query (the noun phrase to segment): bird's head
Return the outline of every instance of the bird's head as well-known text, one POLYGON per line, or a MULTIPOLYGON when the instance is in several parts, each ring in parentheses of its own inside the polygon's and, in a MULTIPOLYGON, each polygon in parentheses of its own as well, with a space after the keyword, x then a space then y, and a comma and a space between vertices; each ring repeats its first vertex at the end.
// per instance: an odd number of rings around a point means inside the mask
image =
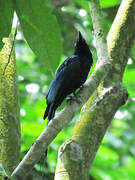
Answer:
POLYGON ((88 45, 83 37, 80 32, 79 32, 77 40, 75 44, 75 50, 74 54, 76 55, 87 57, 91 59, 92 58, 92 54, 91 53, 88 45))

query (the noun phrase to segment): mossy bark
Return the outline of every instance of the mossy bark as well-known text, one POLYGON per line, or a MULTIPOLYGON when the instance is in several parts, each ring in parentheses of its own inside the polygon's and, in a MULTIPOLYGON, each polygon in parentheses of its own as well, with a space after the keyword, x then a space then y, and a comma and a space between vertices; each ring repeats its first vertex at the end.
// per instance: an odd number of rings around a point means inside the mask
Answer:
POLYGON ((91 164, 96 154, 97 150, 106 131, 115 113, 120 106, 124 104, 127 98, 127 93, 125 90, 118 86, 119 87, 113 87, 106 89, 104 89, 98 93, 98 97, 93 101, 93 98, 90 98, 84 106, 78 121, 77 121, 72 138, 64 143, 61 147, 59 151, 59 154, 57 167, 55 176, 55 180, 70 180, 68 179, 76 180, 80 179, 87 180, 88 178, 88 172, 91 164))
POLYGON ((19 108, 18 93, 17 82, 16 65, 14 53, 13 51, 12 53, 9 61, 9 55, 11 51, 12 46, 12 42, 10 38, 4 38, 3 41, 5 45, 4 46, 0 53, 0 163, 4 168, 7 174, 10 175, 15 168, 18 162, 19 155, 20 149, 20 131, 19 112, 19 108))

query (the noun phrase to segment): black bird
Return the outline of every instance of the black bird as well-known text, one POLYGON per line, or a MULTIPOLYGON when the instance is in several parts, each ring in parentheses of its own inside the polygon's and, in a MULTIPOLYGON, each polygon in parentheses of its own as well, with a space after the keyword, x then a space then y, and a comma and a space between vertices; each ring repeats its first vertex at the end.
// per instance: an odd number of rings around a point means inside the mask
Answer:
POLYGON ((56 109, 60 106, 62 102, 67 96, 68 95, 72 93, 75 93, 76 89, 80 88, 80 86, 82 86, 86 80, 91 67, 93 63, 93 59, 88 45, 82 36, 80 32, 79 31, 79 36, 75 45, 75 50, 74 55, 73 55, 65 60, 58 69, 55 76, 54 80, 51 83, 46 97, 47 103, 47 107, 44 114, 44 120, 48 115, 48 122, 54 117, 56 109))

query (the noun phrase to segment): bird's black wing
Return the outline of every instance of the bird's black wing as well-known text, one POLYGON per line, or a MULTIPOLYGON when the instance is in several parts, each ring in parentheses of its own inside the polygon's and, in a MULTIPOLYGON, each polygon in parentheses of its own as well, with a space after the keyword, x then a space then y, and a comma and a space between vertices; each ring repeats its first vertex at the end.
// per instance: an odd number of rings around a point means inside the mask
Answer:
POLYGON ((80 75, 81 69, 80 64, 79 57, 75 55, 76 56, 72 56, 66 60, 64 62, 58 69, 56 73, 55 79, 52 82, 49 88, 48 94, 47 95, 47 99, 48 103, 57 102, 58 100, 58 104, 61 103, 60 101, 73 91, 76 89, 78 82, 80 79, 80 75))
POLYGON ((44 120, 48 115, 48 119, 49 121, 54 117, 55 111, 62 102, 67 95, 73 92, 78 88, 79 88, 80 80, 81 68, 79 58, 78 56, 72 56, 66 60, 59 68, 54 79, 51 83, 49 88, 48 93, 46 97, 47 101, 47 107, 44 116, 44 120))
POLYGON ((74 64, 74 60, 75 62, 78 57, 77 55, 72 55, 72 56, 68 58, 61 64, 56 73, 56 77, 59 73, 59 72, 69 65, 72 65, 73 62, 74 64))
POLYGON ((46 96, 47 99, 49 92, 50 94, 50 89, 51 91, 54 87, 55 89, 54 84, 56 83, 56 79, 59 79, 60 75, 61 77, 64 72, 67 73, 65 71, 68 69, 66 68, 73 65, 71 64, 76 64, 78 63, 73 61, 79 60, 76 58, 79 56, 75 55, 71 55, 73 56, 67 58, 60 66, 57 70, 56 73, 54 81, 53 79, 49 87, 48 92, 46 96))

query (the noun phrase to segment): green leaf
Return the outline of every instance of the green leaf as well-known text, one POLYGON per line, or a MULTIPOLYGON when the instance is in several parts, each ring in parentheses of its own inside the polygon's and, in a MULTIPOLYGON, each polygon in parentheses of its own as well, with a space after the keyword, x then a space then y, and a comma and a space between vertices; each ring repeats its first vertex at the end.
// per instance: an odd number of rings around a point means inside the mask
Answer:
POLYGON ((2 41, 3 37, 8 37, 11 31, 12 23, 13 16, 14 10, 12 3, 12 1, 10 0, 0 0, 0 50, 2 49, 3 43, 2 41))
POLYGON ((89 10, 89 2, 88 1, 80 0, 75 0, 76 2, 77 3, 88 12, 89 10))
POLYGON ((56 69, 59 63, 60 58, 62 49, 61 37, 59 25, 58 26, 57 20, 55 16, 52 12, 49 2, 46 0, 40 0, 36 1, 30 0, 24 1, 26 0, 18 0, 20 1, 15 1, 15 8, 20 21, 25 38, 33 51, 39 58, 41 60, 45 62, 44 65, 47 68, 52 71, 55 72, 56 69))
MULTIPOLYGON (((101 8, 107 8, 115 6, 120 4, 121 0, 110 0, 112 1, 106 0, 100 0, 100 4, 101 8)), ((76 4, 77 3, 88 12, 89 12, 89 1, 79 0, 75 0, 76 4)))
POLYGON ((110 0, 112 1, 106 0, 100 0, 100 4, 101 8, 107 8, 115 6, 120 4, 121 0, 110 0))
POLYGON ((135 78, 132 77, 135 77, 135 69, 129 69, 127 68, 124 74, 123 81, 124 86, 126 87, 129 93, 129 95, 135 97, 135 78))
MULTIPOLYGON (((8 175, 6 173, 6 172, 1 162, 0 165, 0 177, 3 176, 3 177, 8 175)), ((4 178, 2 178, 2 179, 3 179, 4 178)))

